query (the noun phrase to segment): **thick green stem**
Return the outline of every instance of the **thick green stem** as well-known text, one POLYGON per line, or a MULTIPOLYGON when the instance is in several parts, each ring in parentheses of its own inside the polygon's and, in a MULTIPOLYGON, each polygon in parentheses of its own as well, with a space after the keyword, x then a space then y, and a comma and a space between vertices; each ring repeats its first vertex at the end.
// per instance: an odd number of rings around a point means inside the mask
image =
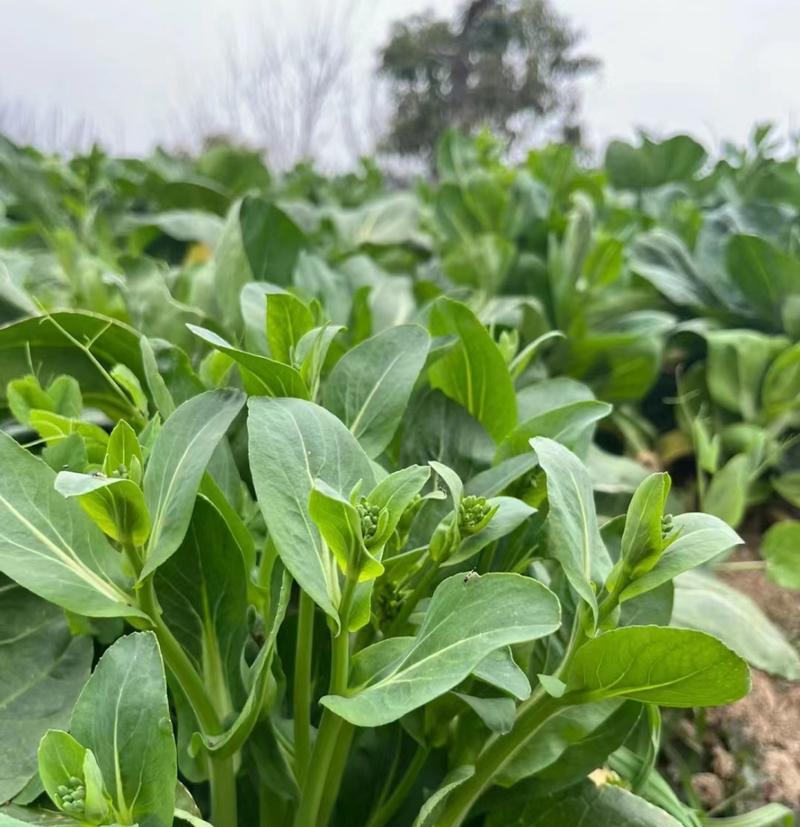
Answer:
POLYGON ((413 787, 430 753, 430 748, 419 745, 415 754, 391 795, 371 816, 366 827, 384 827, 391 819, 407 798, 413 787))
MULTIPOLYGON (((295 819, 295 827, 315 827, 318 823, 330 767, 336 751, 338 741, 345 726, 350 726, 327 708, 323 712, 298 810, 295 819)), ((347 625, 356 585, 355 580, 348 578, 345 584, 339 609, 340 627, 338 634, 332 631, 332 651, 331 674, 329 690, 331 694, 344 694, 347 690, 349 671, 349 634, 347 625)))
POLYGON ((311 754, 311 691, 314 621, 315 604, 309 595, 301 589, 299 601, 299 612, 295 656, 293 698, 295 772, 301 790, 304 784, 311 754))
POLYGON ((330 820, 338 795, 341 783, 346 767, 355 730, 354 726, 347 722, 343 722, 341 727, 329 768, 321 803, 317 823, 318 827, 325 827, 330 820))
MULTIPOLYGON (((140 608, 149 616, 166 665, 185 694, 203 732, 210 735, 220 734, 223 730, 219 716, 207 692, 204 684, 184 650, 162 619, 155 591, 152 575, 143 582, 138 594, 140 608)), ((209 760, 209 774, 211 794, 211 817, 215 827, 237 827, 237 805, 234 757, 220 758, 210 755, 209 760)))
POLYGON ((521 706, 513 729, 510 733, 490 741, 475 763, 475 774, 453 791, 448 801, 444 811, 437 823, 437 827, 460 827, 477 800, 491 784, 497 774, 557 710, 560 702, 549 696, 540 688, 521 706))

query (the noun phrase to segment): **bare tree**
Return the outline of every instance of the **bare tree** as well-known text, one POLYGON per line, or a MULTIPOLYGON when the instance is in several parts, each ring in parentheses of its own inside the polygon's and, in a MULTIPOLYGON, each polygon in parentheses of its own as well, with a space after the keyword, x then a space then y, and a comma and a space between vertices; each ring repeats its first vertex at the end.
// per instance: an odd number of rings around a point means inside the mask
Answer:
POLYGON ((246 36, 230 34, 225 45, 223 66, 201 95, 190 96, 191 103, 176 114, 179 141, 196 145, 210 136, 225 136, 263 148, 273 168, 285 169, 305 159, 319 159, 331 145, 347 146, 347 129, 353 125, 350 113, 354 100, 344 100, 355 86, 352 74, 354 48, 366 6, 364 0, 319 0, 304 17, 306 25, 290 31, 263 17, 249 21, 246 36))

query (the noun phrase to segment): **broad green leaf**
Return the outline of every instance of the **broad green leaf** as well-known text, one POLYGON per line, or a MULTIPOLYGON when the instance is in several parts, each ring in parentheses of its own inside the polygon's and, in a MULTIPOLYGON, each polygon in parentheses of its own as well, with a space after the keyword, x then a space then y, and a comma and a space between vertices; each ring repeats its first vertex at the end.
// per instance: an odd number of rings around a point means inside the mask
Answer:
POLYGON ((380 246, 400 244, 417 240, 420 208, 418 198, 411 192, 397 192, 371 201, 356 209, 330 208, 328 214, 342 245, 350 249, 366 245, 375 245, 380 246))
POLYGON ((337 491, 351 491, 360 481, 364 490, 371 490, 376 482, 371 462, 350 432, 334 415, 313 403, 297 399, 273 399, 250 399, 248 424, 250 465, 257 497, 270 535, 286 567, 297 582, 327 614, 336 619, 339 595, 331 558, 308 511, 308 500, 315 480, 320 479, 337 491))
POLYGON ((472 765, 464 765, 453 770, 444 778, 440 787, 427 799, 411 827, 435 827, 437 818, 450 793, 474 775, 475 769, 472 765))
POLYGON ((290 396, 305 399, 309 398, 309 391, 298 370, 291 366, 270 358, 238 349, 212 331, 193 325, 187 325, 192 332, 212 346, 234 359, 241 369, 245 386, 249 394, 276 397, 290 396))
POLYGON ((767 618, 755 602, 743 594, 709 575, 691 571, 679 576, 676 580, 672 624, 700 630, 716 636, 737 652, 756 668, 793 680, 800 680, 800 656, 781 630, 767 618))
POLYGON ((705 148, 688 135, 677 135, 662 141, 654 141, 643 135, 639 147, 619 140, 612 141, 606 149, 605 168, 612 186, 621 189, 642 190, 657 187, 669 182, 678 181, 691 181, 708 157, 705 148))
POLYGON ((502 787, 509 787, 531 776, 544 780, 552 780, 564 786, 578 780, 605 762, 606 758, 625 741, 640 717, 641 707, 633 702, 611 699, 562 709, 546 721, 533 738, 527 740, 502 769, 496 780, 502 787))
POLYGON ((651 626, 629 626, 604 633, 589 640, 579 648, 566 674, 567 692, 565 700, 588 702, 618 697, 670 707, 714 706, 730 703, 746 695, 750 687, 749 671, 745 662, 718 639, 708 634, 688 629, 651 626))
POLYGON ((769 367, 765 376, 761 394, 764 413, 768 421, 772 420, 787 414, 797 413, 800 409, 800 342, 779 354, 769 367))
POLYGON ((288 365, 295 364, 295 350, 298 343, 305 334, 314 327, 314 318, 308 306, 295 296, 289 293, 279 293, 275 292, 266 296, 266 331, 269 350, 273 359, 288 365))
POLYGON ((504 734, 512 731, 516 714, 516 702, 511 698, 505 697, 489 698, 470 695, 466 693, 454 691, 452 694, 463 702, 468 708, 472 710, 486 727, 493 733, 504 734))
POLYGON ((664 544, 662 520, 664 516, 664 509, 671 485, 670 476, 664 473, 650 475, 636 489, 628 509, 621 544, 621 557, 626 570, 631 577, 636 577, 651 570, 657 563, 661 555, 664 544))
POLYGON ((141 577, 145 577, 163 563, 177 550, 188 528, 201 480, 212 455, 244 403, 244 395, 237 391, 208 391, 192 398, 178 407, 165 423, 155 441, 144 477, 143 487, 145 499, 152 521, 152 528, 147 547, 145 562, 141 577))
POLYGON ((61 728, 67 725, 72 707, 90 672, 92 657, 92 645, 90 637, 71 637, 63 611, 0 576, 0 661, 3 665, 3 677, 0 683, 0 801, 8 801, 20 792, 36 773, 38 742, 48 728, 61 728))
POLYGON ((773 581, 784 587, 800 590, 800 522, 787 520, 773 525, 765 534, 762 539, 760 552, 762 558, 767 562, 767 576, 773 581))
POLYGON ((573 453, 558 443, 546 438, 534 438, 531 444, 547 477, 548 509, 547 526, 550 552, 561 564, 571 585, 597 616, 597 602, 592 582, 602 583, 611 569, 610 559, 599 531, 590 478, 585 467, 573 453))
POLYGON ((738 527, 745 515, 747 505, 752 462, 747 454, 738 454, 733 457, 713 475, 702 502, 703 509, 733 527, 738 527))
POLYGON ((237 330, 241 324, 240 293, 246 283, 253 280, 271 282, 278 285, 288 285, 300 252, 306 244, 305 235, 286 213, 276 205, 256 196, 248 196, 231 207, 214 254, 214 275, 215 297, 221 311, 221 320, 228 329, 237 330))
POLYGON ((76 740, 94 753, 107 789, 112 796, 115 808, 122 818, 145 827, 172 827, 177 778, 176 751, 172 730, 163 663, 155 636, 147 631, 122 637, 104 653, 77 701, 71 719, 70 732, 76 740))
POLYGON ((347 696, 328 695, 321 702, 341 717, 358 726, 378 726, 395 720, 451 689, 467 677, 492 651, 509 645, 538 639, 555 631, 560 626, 560 609, 556 597, 538 581, 510 573, 492 573, 465 582, 460 574, 446 580, 437 587, 412 646, 387 674, 347 696), (501 615, 495 610, 498 605, 504 606, 501 615))
POLYGON ((126 364, 138 377, 143 378, 142 359, 139 348, 139 334, 129 326, 96 313, 81 311, 59 311, 43 316, 28 318, 0 327, 0 388, 5 388, 10 380, 29 374, 31 361, 37 368, 37 375, 44 387, 60 375, 67 374, 79 383, 86 403, 99 408, 115 418, 132 414, 128 398, 108 375, 108 370, 116 364, 126 364), (86 343, 91 343, 91 357, 86 351, 86 343))
POLYGON ((54 490, 55 472, 5 434, 0 434, 0 570, 26 588, 53 603, 82 615, 98 617, 142 616, 127 589, 127 579, 123 573, 121 556, 110 545, 99 530, 83 512, 77 502, 66 500, 54 490))
POLYGON ((441 298, 430 308, 429 329, 433 336, 455 336, 457 340, 453 347, 431 365, 429 375, 432 387, 441 389, 444 393, 465 407, 469 413, 479 421, 496 441, 502 440, 516 424, 517 408, 513 383, 502 355, 486 329, 468 307, 459 302, 446 298, 441 298))
POLYGON ((131 542, 137 546, 144 545, 150 532, 150 519, 141 489, 130 479, 91 474, 78 474, 68 471, 62 471, 56 476, 55 489, 66 498, 75 497, 83 509, 93 521, 106 535, 119 542, 131 542))
POLYGON ((733 235, 728 242, 726 252, 726 265, 729 276, 740 292, 750 312, 754 312, 774 329, 781 330, 781 313, 786 298, 792 294, 800 294, 800 259, 786 253, 765 239, 754 235, 733 235))
POLYGON ((242 697, 241 660, 247 636, 247 574, 242 553, 221 514, 204 496, 196 499, 188 530, 179 548, 156 572, 155 585, 164 618, 212 694, 218 712, 223 718, 231 713, 242 697))
POLYGON ((464 285, 483 290, 490 294, 498 292, 508 276, 517 256, 517 249, 513 242, 495 233, 482 233, 476 236, 468 236, 455 243, 442 258, 442 268, 446 276, 457 285, 464 285))
POLYGON ((711 331, 705 334, 708 345, 708 358, 706 376, 709 392, 714 402, 730 412, 741 415, 748 422, 756 420, 760 407, 762 383, 771 362, 788 346, 788 340, 780 336, 770 336, 751 330, 728 330, 711 331))
POLYGON ((742 542, 741 538, 726 524, 716 517, 700 513, 687 513, 673 518, 671 533, 668 538, 671 542, 654 567, 627 586, 620 596, 620 601, 625 602, 672 580, 678 575, 702 565, 742 542))
POLYGON ((517 664, 510 649, 506 647, 492 652, 483 659, 473 670, 473 676, 514 696, 521 700, 525 700, 530 696, 531 688, 527 675, 517 664))
POLYGON ((529 449, 526 453, 503 460, 496 465, 476 475, 470 479, 465 488, 466 494, 478 496, 491 497, 500 495, 509 486, 537 466, 539 461, 529 449))
POLYGON ((504 807, 498 807, 489 817, 486 827, 575 827, 581 825, 596 827, 680 827, 680 822, 666 812, 619 786, 604 784, 599 787, 587 780, 575 786, 543 798, 529 798, 520 808, 520 802, 515 800, 504 807))
POLYGON ((325 406, 340 418, 354 434, 368 455, 373 458, 379 456, 390 442, 399 424, 418 376, 425 362, 430 341, 427 332, 417 325, 402 325, 386 330, 360 343, 337 362, 325 384, 323 394, 325 406))
POLYGON ((552 409, 524 421, 509 434, 498 447, 495 459, 498 463, 519 454, 528 453, 530 439, 537 437, 547 437, 575 450, 587 433, 591 433, 594 424, 611 413, 613 407, 606 403, 594 400, 586 400, 572 403, 552 409))
POLYGON ((687 248, 679 238, 662 229, 654 229, 640 235, 633 243, 630 250, 630 264, 632 271, 648 281, 671 302, 677 305, 696 307, 713 306, 715 301, 713 294, 707 289, 687 248))

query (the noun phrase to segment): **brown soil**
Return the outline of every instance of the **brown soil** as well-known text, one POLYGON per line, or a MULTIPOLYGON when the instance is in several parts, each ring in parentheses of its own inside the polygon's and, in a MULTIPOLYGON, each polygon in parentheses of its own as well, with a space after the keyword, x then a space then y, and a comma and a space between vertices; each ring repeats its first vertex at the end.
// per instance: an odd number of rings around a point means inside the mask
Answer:
MULTIPOLYGON (((800 811, 800 683, 791 683, 754 671, 752 693, 734 705, 709 711, 707 723, 720 742, 710 746, 710 773, 698 773, 693 782, 697 795, 714 806, 713 799, 722 787, 730 789, 730 781, 738 775, 738 784, 742 782, 742 772, 732 754, 751 754, 757 769, 757 777, 748 779, 755 787, 755 796, 767 802, 778 801, 800 811)), ((766 579, 761 572, 752 570, 721 572, 722 579, 754 600, 771 620, 784 629, 790 640, 796 644, 800 641, 800 593, 784 589, 766 579)), ((757 559, 756 555, 744 548, 734 559, 757 559)))

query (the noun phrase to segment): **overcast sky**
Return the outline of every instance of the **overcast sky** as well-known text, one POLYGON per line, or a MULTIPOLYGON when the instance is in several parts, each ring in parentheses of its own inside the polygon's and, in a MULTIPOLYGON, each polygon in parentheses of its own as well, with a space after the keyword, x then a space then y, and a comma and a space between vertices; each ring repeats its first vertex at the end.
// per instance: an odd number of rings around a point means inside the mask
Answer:
MULTIPOLYGON (((328 0, 143 0, 0 0, 0 101, 14 101, 42 113, 58 107, 66 121, 84 116, 103 140, 118 152, 143 153, 168 135, 180 103, 213 83, 215 68, 222 64, 222 43, 231 41, 231 31, 247 32, 258 7, 264 20, 278 31, 305 26, 328 0)), ((554 5, 586 33, 585 49, 602 59, 603 69, 585 90, 583 113, 591 143, 598 148, 613 136, 630 135, 638 126, 660 133, 688 130, 712 145, 723 139, 743 140, 756 120, 774 119, 785 129, 800 126, 800 47, 800 2, 793 0, 554 0, 554 5)), ((432 6, 431 0, 366 0, 369 10, 359 17, 353 49, 357 71, 367 75, 370 56, 385 37, 391 19, 432 6)), ((444 14, 460 5, 457 0, 437 0, 435 7, 444 14)))

